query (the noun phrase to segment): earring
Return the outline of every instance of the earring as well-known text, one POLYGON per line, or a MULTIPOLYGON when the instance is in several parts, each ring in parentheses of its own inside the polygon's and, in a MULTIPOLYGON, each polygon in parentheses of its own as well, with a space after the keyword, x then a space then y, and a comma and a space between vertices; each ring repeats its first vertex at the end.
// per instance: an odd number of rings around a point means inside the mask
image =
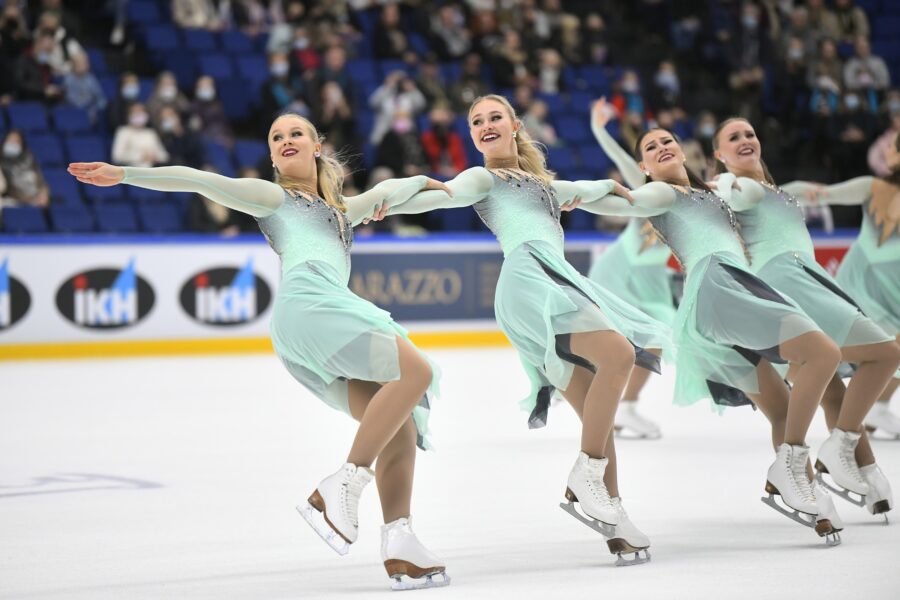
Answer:
POLYGON ((320 157, 320 152, 316 151, 314 154, 315 157, 318 158, 320 157))
POLYGON ((513 131, 512 133, 512 137, 515 138, 517 137, 517 131, 513 131))
POLYGON ((648 177, 650 176, 650 172, 648 171, 644 171, 644 175, 648 177))

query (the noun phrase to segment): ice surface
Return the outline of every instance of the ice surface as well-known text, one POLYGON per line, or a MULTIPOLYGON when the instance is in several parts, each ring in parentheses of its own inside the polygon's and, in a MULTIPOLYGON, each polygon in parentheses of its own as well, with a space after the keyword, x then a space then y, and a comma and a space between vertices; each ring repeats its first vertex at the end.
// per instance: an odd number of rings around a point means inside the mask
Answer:
MULTIPOLYGON (((324 406, 293 381, 273 355, 12 363, 0 366, 0 598, 131 599, 388 597, 390 584, 379 558, 381 516, 374 484, 362 496, 360 538, 346 557, 337 557, 295 511, 322 477, 336 470, 345 458, 355 427, 351 419, 324 406)), ((657 441, 619 441, 621 495, 633 521, 652 538, 652 563, 634 568, 617 568, 602 539, 559 509, 567 474, 578 452, 579 424, 567 405, 553 405, 548 428, 530 432, 517 403, 527 392, 527 381, 511 349, 431 351, 443 370, 442 397, 433 407, 432 424, 437 452, 419 455, 413 511, 414 526, 422 541, 446 560, 453 583, 448 588, 410 592, 429 598, 666 598, 900 598, 900 513, 887 528, 865 511, 834 499, 846 525, 841 546, 829 549, 813 532, 783 518, 759 502, 772 453, 767 425, 760 414, 744 407, 717 417, 706 405, 678 409, 670 404, 673 372, 650 380, 641 410, 662 424, 663 438, 657 441)), ((881 466, 900 492, 900 442, 875 443, 881 466)), ((818 415, 808 440, 814 451, 825 438, 824 420, 818 415)))

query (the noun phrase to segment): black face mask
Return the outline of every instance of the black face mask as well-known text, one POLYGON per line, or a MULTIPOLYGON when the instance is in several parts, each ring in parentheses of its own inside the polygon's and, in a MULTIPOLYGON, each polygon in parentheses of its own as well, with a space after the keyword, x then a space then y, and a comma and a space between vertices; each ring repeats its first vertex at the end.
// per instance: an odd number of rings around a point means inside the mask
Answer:
POLYGON ((444 137, 448 134, 449 130, 448 126, 442 123, 438 123, 433 125, 433 129, 434 133, 440 137, 444 137))

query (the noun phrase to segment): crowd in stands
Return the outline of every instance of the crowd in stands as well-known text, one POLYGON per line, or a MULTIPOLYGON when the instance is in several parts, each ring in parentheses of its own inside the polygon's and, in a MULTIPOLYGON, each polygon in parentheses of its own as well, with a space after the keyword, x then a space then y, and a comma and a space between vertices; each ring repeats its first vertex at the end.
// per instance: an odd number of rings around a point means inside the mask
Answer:
MULTIPOLYGON (((646 126, 663 125, 681 136, 694 167, 712 176, 712 135, 720 119, 737 114, 749 118, 764 141, 766 159, 777 180, 806 179, 829 182, 871 172, 885 174, 883 148, 900 124, 900 2, 889 0, 410 0, 391 2, 367 0, 106 0, 0 0, 0 132, 2 139, 0 206, 38 210, 0 213, 5 231, 254 231, 255 223, 202 199, 119 188, 113 193, 84 189, 65 179, 64 164, 71 160, 105 160, 135 166, 179 164, 235 176, 272 177, 264 139, 271 119, 288 110, 310 118, 327 138, 327 147, 349 159, 344 186, 348 195, 389 177, 429 174, 446 180, 481 160, 468 135, 465 113, 474 97, 495 91, 510 98, 531 135, 546 145, 551 168, 567 179, 618 177, 590 134, 589 115, 592 100, 605 95, 617 114, 610 130, 628 148, 646 126)), ((407 232, 478 229, 473 211, 453 210, 411 218, 392 218, 376 226, 407 232)), ((564 215, 569 229, 616 228, 622 224, 577 211, 564 215)), ((839 227, 858 224, 858 208, 836 209, 834 220, 839 227)))

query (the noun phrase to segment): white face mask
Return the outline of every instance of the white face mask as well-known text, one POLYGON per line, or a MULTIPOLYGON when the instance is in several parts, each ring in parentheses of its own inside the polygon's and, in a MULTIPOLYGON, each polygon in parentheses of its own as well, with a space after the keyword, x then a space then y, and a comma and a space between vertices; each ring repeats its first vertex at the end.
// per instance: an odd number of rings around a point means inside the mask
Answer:
POLYGON ((176 122, 174 118, 166 118, 161 121, 160 126, 163 131, 169 132, 175 129, 176 122))
POLYGON ((20 144, 13 142, 7 142, 3 147, 3 153, 5 157, 12 158, 16 158, 21 154, 22 148, 20 144))
POLYGON ((159 94, 161 98, 168 101, 173 99, 176 97, 177 91, 175 87, 169 86, 165 86, 160 89, 159 94))
POLYGON ((198 99, 205 101, 209 101, 215 98, 215 90, 210 87, 202 87, 197 90, 196 94, 198 99))
POLYGON ((138 113, 130 116, 129 120, 129 124, 136 127, 142 127, 146 125, 148 121, 148 116, 143 113, 138 113))
POLYGON ((288 63, 284 62, 279 62, 271 65, 270 69, 272 74, 277 77, 282 76, 288 73, 289 69, 288 63))
POLYGON ((125 84, 121 89, 121 93, 124 98, 129 99, 133 99, 137 97, 139 93, 139 86, 136 84, 125 84))

